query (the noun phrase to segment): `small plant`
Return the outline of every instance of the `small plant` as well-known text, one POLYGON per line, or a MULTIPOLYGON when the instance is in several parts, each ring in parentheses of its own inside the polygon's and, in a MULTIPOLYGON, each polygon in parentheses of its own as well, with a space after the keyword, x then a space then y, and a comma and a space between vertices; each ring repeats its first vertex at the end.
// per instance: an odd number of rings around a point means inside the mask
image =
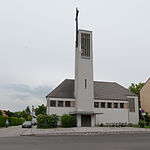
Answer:
POLYGON ((66 128, 67 127, 75 127, 76 123, 76 121, 74 117, 70 115, 66 114, 65 113, 62 117, 61 115, 61 123, 62 127, 66 128))

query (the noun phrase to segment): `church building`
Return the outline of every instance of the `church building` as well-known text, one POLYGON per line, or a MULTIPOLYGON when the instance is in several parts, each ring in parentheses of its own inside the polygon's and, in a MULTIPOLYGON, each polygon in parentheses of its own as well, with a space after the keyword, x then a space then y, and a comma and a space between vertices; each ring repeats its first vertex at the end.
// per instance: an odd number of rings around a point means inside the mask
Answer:
POLYGON ((93 50, 92 35, 92 31, 78 29, 78 9, 76 15, 76 35, 75 58, 75 79, 66 79, 55 88, 51 93, 46 96, 47 104, 47 114, 56 114, 61 117, 64 114, 69 114, 75 116, 77 125, 78 127, 85 126, 93 126, 102 124, 115 123, 138 124, 139 119, 138 106, 138 96, 122 86, 115 82, 102 82, 93 80, 93 50))

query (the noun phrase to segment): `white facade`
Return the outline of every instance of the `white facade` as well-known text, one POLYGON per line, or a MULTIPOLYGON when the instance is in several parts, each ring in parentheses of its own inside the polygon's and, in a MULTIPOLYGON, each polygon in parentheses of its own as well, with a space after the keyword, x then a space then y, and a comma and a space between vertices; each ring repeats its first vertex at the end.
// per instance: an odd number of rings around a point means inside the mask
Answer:
POLYGON ((75 107, 57 107, 59 106, 54 107, 50 107, 49 103, 50 104, 49 102, 52 100, 53 101, 74 101, 75 103, 75 99, 70 99, 56 98, 47 98, 47 108, 46 106, 47 109, 46 110, 47 114, 57 114, 58 116, 62 116, 64 114, 69 114, 69 112, 71 112, 75 111, 75 107))
MULTIPOLYGON (((138 107, 138 98, 136 97, 130 96, 127 98, 135 98, 135 112, 130 112, 129 106, 128 108, 94 108, 94 112, 97 113, 96 116, 95 115, 90 118, 94 120, 91 121, 92 125, 91 126, 99 125, 103 124, 120 123, 125 123, 130 124, 128 123, 134 124, 138 124, 139 120, 138 107), (95 116, 97 118, 94 118, 95 116)), ((64 114, 70 114, 70 112, 73 112, 77 109, 74 107, 47 107, 47 114, 57 114, 58 116, 62 116, 64 114)), ((93 101, 93 105, 94 107, 94 102, 117 103, 123 103, 129 105, 128 101, 124 101, 118 100, 120 101, 108 100, 95 100, 93 101)), ((53 98, 49 98, 49 102, 51 100, 55 100, 59 101, 62 100, 71 101, 75 101, 75 99, 67 99, 53 98)), ((79 115, 77 116, 78 122, 78 126, 81 126, 81 115, 79 115)), ((60 121, 58 124, 60 125, 60 121)))

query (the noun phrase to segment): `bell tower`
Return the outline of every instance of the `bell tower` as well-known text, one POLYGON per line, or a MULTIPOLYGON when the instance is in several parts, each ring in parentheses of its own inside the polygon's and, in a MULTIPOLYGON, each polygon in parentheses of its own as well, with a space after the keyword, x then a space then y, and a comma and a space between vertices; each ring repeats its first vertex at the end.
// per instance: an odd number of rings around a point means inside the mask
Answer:
POLYGON ((92 33, 91 31, 83 30, 78 30, 78 44, 75 50, 75 89, 76 107, 76 111, 93 111, 94 107, 94 99, 93 80, 93 57, 92 38, 92 33))
POLYGON ((95 116, 94 111, 94 100, 93 73, 93 55, 92 36, 92 31, 78 29, 78 14, 79 12, 77 8, 76 13, 76 37, 75 56, 75 100, 76 98, 75 112, 77 115, 77 126, 94 126, 95 124, 95 119, 94 121, 95 116), (88 122, 85 121, 88 120, 88 122))

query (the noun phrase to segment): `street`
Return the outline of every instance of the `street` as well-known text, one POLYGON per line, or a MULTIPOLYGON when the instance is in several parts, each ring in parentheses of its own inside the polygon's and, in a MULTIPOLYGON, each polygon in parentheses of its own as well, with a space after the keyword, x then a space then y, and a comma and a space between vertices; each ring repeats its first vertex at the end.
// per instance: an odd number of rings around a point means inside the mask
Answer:
POLYGON ((139 134, 106 134, 94 136, 42 136, 28 136, 4 137, 0 137, 0 150, 142 150, 149 150, 150 148, 150 134, 146 133, 141 133, 143 134, 137 133, 139 134))

